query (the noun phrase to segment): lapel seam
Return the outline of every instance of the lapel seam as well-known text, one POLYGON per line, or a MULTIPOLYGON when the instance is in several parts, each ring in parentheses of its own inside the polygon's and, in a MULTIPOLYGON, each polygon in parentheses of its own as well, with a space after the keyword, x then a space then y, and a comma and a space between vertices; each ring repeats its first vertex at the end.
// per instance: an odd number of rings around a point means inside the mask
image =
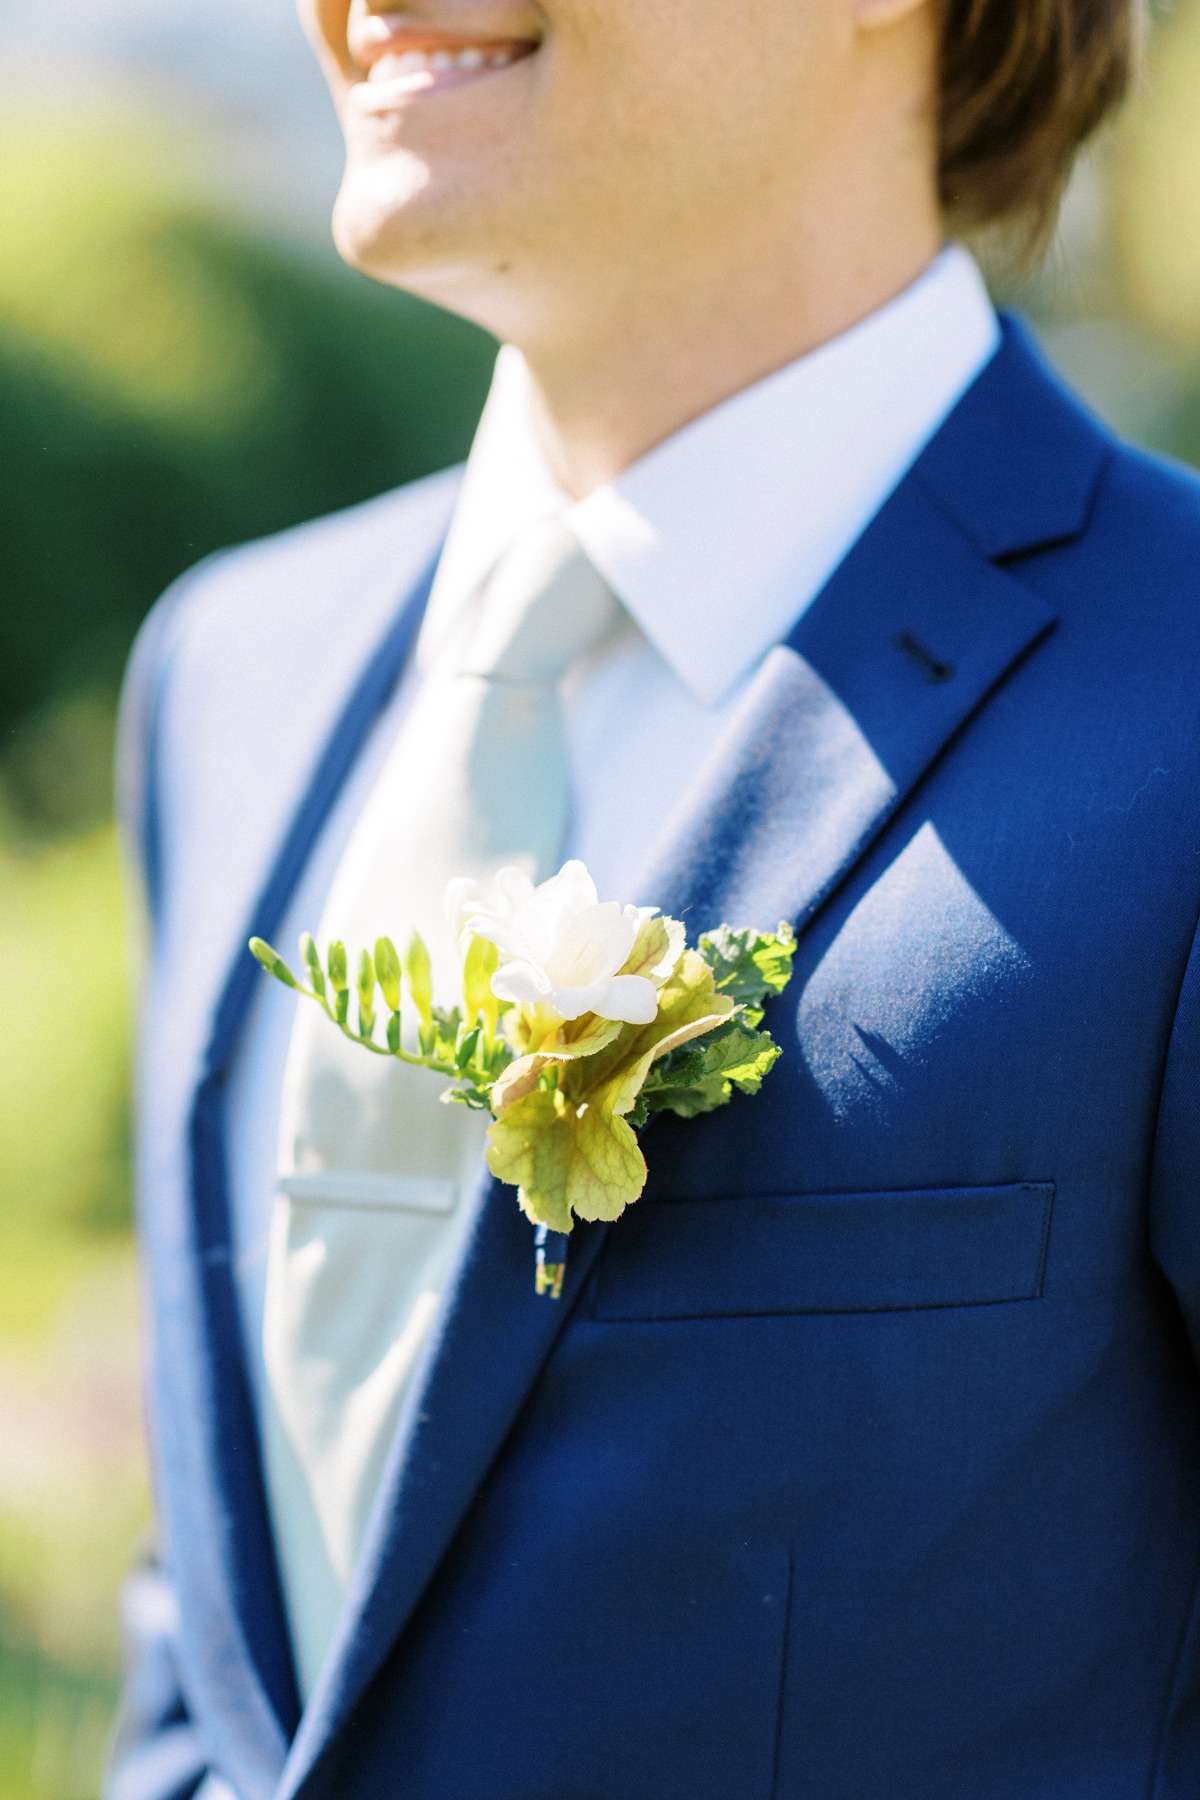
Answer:
POLYGON ((1089 530, 1098 500, 1099 490, 1114 458, 1115 445, 1101 441, 1098 445, 1093 469, 1084 492, 1072 500, 1069 513, 1064 503, 1064 515, 1059 526, 1044 525, 997 548, 990 548, 982 534, 970 521, 968 508, 956 504, 952 493, 933 475, 923 455, 913 466, 910 474, 927 498, 962 534, 991 566, 1004 571, 1011 562, 1036 555, 1078 541, 1089 530))

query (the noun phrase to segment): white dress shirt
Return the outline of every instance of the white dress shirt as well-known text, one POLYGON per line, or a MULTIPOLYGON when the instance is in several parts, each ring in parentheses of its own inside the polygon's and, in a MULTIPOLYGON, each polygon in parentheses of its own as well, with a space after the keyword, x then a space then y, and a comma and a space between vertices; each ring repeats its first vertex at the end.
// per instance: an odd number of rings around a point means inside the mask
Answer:
MULTIPOLYGON (((553 478, 533 431, 526 366, 515 349, 503 349, 470 457, 414 660, 326 823, 278 937, 285 954, 319 919, 342 852, 420 679, 503 552, 528 525, 562 514, 627 610, 629 622, 572 673, 565 696, 574 824, 565 851, 586 861, 604 898, 630 899, 637 874, 764 654, 785 637, 998 346, 999 327, 977 267, 964 250, 951 247, 901 296, 840 337, 708 412, 581 502, 572 502, 553 478)), ((230 1183, 239 1290, 254 1380, 261 1381, 263 1286, 276 1171, 281 1092, 296 1000, 286 989, 264 981, 245 1029, 231 1075, 229 1114, 230 1183)))

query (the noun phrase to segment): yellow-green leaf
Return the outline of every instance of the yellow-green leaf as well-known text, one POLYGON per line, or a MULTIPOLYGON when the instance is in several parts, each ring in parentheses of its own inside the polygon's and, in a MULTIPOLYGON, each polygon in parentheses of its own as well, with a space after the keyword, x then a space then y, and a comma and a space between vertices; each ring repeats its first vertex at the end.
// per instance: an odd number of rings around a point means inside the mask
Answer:
POLYGON ((487 1162, 492 1174, 518 1188, 521 1207, 533 1221, 567 1234, 573 1228, 567 1192, 567 1172, 572 1150, 570 1116, 560 1093, 543 1091, 533 1092, 508 1108, 488 1130, 487 1162))
POLYGON ((492 1173, 518 1187, 521 1206, 531 1219, 563 1233, 572 1230, 572 1214, 588 1220, 613 1220, 641 1195, 648 1172, 634 1133, 623 1118, 610 1115, 598 1104, 570 1105, 561 1091, 539 1089, 511 1104, 489 1129, 487 1161, 492 1173))
POLYGON ((659 984, 667 979, 677 967, 686 944, 686 929, 682 922, 659 915, 643 922, 627 962, 619 972, 623 975, 634 975, 654 980, 659 984))
POLYGON ((647 1167, 635 1134, 623 1117, 613 1115, 595 1104, 586 1104, 573 1115, 573 1141, 567 1179, 567 1200, 574 1214, 585 1220, 614 1220, 641 1195, 647 1178, 647 1167))

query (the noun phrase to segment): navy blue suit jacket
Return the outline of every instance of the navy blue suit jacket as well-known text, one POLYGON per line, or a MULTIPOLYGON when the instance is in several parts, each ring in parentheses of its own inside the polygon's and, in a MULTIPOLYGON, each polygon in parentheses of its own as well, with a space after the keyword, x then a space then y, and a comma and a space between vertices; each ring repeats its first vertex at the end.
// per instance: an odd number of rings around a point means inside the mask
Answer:
POLYGON ((644 894, 693 923, 797 921, 797 977, 769 1019, 785 1053, 758 1100, 649 1131, 647 1195, 617 1226, 576 1232, 562 1304, 534 1297, 529 1227, 499 1183, 481 1186, 469 1249, 412 1395, 332 1663, 301 1719, 274 1561, 231 1271, 223 1140, 224 1083, 257 974, 244 940, 274 931, 321 821, 407 654, 454 491, 445 478, 208 565, 158 609, 136 655, 125 710, 125 794, 156 920, 142 1078, 141 1206, 152 1299, 152 1405, 164 1559, 130 1589, 134 1666, 110 1788, 112 1800, 683 1800, 1189 1800, 1200 1797, 1200 957, 1200 485, 1116 443, 1064 393, 1011 322, 1001 349, 787 640, 767 658, 677 841, 663 844, 644 894))

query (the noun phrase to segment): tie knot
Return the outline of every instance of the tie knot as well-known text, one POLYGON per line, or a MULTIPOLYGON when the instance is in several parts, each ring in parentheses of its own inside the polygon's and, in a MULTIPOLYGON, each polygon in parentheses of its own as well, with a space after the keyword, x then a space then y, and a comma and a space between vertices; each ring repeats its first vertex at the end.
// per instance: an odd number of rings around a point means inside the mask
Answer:
POLYGON ((499 680, 555 686, 577 660, 612 631, 620 615, 620 604, 564 522, 554 521, 539 525, 522 535, 499 561, 485 588, 478 623, 467 650, 464 672, 499 680))

